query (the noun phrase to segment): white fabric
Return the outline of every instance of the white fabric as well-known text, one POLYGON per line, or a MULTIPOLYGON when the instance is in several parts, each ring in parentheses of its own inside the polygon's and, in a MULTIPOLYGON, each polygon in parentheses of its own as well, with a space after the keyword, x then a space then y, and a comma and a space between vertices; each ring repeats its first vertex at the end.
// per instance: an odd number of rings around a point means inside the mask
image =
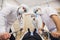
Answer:
POLYGON ((57 10, 51 7, 47 7, 45 8, 49 16, 54 15, 52 14, 58 15, 57 12, 57 10))
POLYGON ((51 7, 47 7, 43 9, 42 8, 42 13, 40 15, 42 19, 42 20, 45 24, 49 30, 50 31, 57 31, 55 23, 53 21, 50 16, 54 14, 57 15, 57 11, 51 7))
POLYGON ((42 27, 39 25, 41 25, 40 22, 41 24, 40 20, 37 19, 39 19, 38 16, 33 18, 35 18, 35 20, 32 20, 32 23, 35 29, 36 27, 37 31, 36 31, 38 34, 38 28, 42 27))
POLYGON ((22 18, 20 19, 19 20, 19 24, 20 28, 23 28, 24 26, 23 18, 22 18))
POLYGON ((9 30, 12 24, 16 19, 17 17, 17 12, 16 14, 18 6, 9 4, 5 6, 0 12, 0 33, 9 32, 9 30))
POLYGON ((35 21, 34 19, 32 22, 35 28, 38 28, 38 21, 35 17, 35 21))

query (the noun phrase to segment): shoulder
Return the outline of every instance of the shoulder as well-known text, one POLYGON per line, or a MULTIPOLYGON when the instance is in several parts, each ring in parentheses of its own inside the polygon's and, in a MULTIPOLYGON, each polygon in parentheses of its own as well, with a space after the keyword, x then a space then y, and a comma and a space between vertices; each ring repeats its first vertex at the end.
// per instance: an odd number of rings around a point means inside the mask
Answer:
POLYGON ((18 6, 17 5, 13 5, 9 3, 6 3, 5 9, 6 8, 10 10, 14 10, 18 8, 18 6))
POLYGON ((55 8, 51 7, 46 7, 45 9, 47 14, 50 16, 53 15, 58 15, 57 10, 55 8))

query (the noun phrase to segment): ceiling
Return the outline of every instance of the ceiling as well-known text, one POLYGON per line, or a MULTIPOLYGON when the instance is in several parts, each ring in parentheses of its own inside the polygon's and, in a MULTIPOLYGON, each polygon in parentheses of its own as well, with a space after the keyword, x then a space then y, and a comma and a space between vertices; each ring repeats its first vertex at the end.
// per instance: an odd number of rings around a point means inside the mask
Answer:
POLYGON ((49 3, 50 6, 50 3, 55 2, 57 5, 58 1, 56 0, 15 0, 21 4, 26 4, 31 7, 39 5, 40 6, 48 6, 49 3), (47 3, 48 1, 48 4, 47 3))
MULTIPOLYGON (((56 8, 60 8, 60 0, 3 0, 3 1, 7 1, 9 3, 10 2, 11 3, 13 1, 20 4, 25 4, 29 6, 29 7, 40 6, 44 7, 48 6, 48 5, 53 7, 56 8)), ((1 9, 2 2, 2 0, 0 0, 0 7, 1 9)))

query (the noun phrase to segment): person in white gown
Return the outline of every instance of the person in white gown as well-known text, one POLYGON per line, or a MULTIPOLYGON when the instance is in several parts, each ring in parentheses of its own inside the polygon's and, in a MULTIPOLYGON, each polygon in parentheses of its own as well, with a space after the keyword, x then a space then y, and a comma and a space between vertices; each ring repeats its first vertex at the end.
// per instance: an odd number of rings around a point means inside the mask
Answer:
POLYGON ((8 4, 6 5, 6 7, 3 8, 3 9, 0 11, 0 39, 5 40, 7 39, 10 38, 11 34, 9 33, 10 28, 16 19, 17 20, 17 17, 19 21, 21 20, 18 18, 20 14, 24 13, 28 9, 26 5, 20 5, 20 7, 16 5, 8 4), (18 9, 19 9, 19 10, 18 9), (17 10, 18 10, 18 11, 17 10), (19 12, 19 13, 18 12, 19 12))
MULTIPOLYGON (((51 32, 52 37, 53 35, 52 40, 57 40, 59 39, 56 39, 60 37, 60 20, 58 16, 57 12, 54 8, 50 7, 46 7, 42 8, 40 7, 36 7, 38 8, 34 8, 34 12, 35 14, 40 15, 41 18, 43 23, 42 26, 42 30, 44 27, 44 25, 46 25, 49 31, 50 32, 51 32), (53 38, 54 37, 56 38, 53 38)), ((41 28, 40 27, 40 29, 41 29, 41 28)))

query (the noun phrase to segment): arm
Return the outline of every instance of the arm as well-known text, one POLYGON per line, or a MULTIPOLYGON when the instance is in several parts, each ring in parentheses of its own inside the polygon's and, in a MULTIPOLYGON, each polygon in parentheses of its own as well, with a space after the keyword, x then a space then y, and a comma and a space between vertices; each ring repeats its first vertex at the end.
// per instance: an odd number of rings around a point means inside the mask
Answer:
POLYGON ((45 24, 43 22, 42 25, 42 30, 44 28, 45 24))
POLYGON ((2 33, 6 32, 6 16, 10 14, 11 11, 9 9, 11 8, 5 7, 0 11, 0 33, 2 33))
POLYGON ((56 25, 57 31, 60 32, 60 20, 58 16, 56 15, 51 15, 51 17, 56 25))
POLYGON ((39 30, 42 30, 44 28, 45 24, 46 23, 42 23, 41 29, 40 27, 39 30))
POLYGON ((4 16, 0 15, 0 33, 2 33, 6 32, 6 31, 5 27, 6 29, 5 20, 4 16))
POLYGON ((60 37, 60 20, 58 16, 56 15, 51 15, 51 17, 53 20, 56 26, 57 30, 57 32, 51 32, 51 35, 54 37, 58 37, 56 38, 60 37))
POLYGON ((38 33, 41 34, 42 34, 42 31, 45 25, 46 24, 42 23, 42 27, 40 28, 38 28, 38 33))
POLYGON ((47 6, 48 10, 46 9, 48 13, 48 14, 52 19, 56 26, 58 32, 59 31, 60 33, 60 20, 58 16, 58 13, 56 9, 51 7, 48 7, 47 6))
POLYGON ((6 32, 6 27, 5 22, 5 18, 2 14, 1 16, 1 11, 0 14, 0 36, 2 40, 5 39, 10 38, 10 34, 6 32))
POLYGON ((60 37, 60 32, 59 34, 60 30, 60 20, 58 16, 57 11, 53 8, 47 8, 50 10, 48 10, 50 18, 51 17, 55 24, 57 29, 57 31, 53 32, 51 32, 51 34, 52 36, 57 38, 60 37))
POLYGON ((8 38, 9 34, 9 33, 6 32, 6 26, 5 21, 6 23, 6 18, 5 18, 10 12, 10 10, 6 10, 9 8, 3 8, 0 12, 0 37, 4 39, 8 38))
POLYGON ((3 34, 3 32, 4 34, 6 30, 5 29, 5 22, 3 21, 5 21, 3 16, 0 14, 0 35, 0 39, 3 39, 1 37, 3 34))

